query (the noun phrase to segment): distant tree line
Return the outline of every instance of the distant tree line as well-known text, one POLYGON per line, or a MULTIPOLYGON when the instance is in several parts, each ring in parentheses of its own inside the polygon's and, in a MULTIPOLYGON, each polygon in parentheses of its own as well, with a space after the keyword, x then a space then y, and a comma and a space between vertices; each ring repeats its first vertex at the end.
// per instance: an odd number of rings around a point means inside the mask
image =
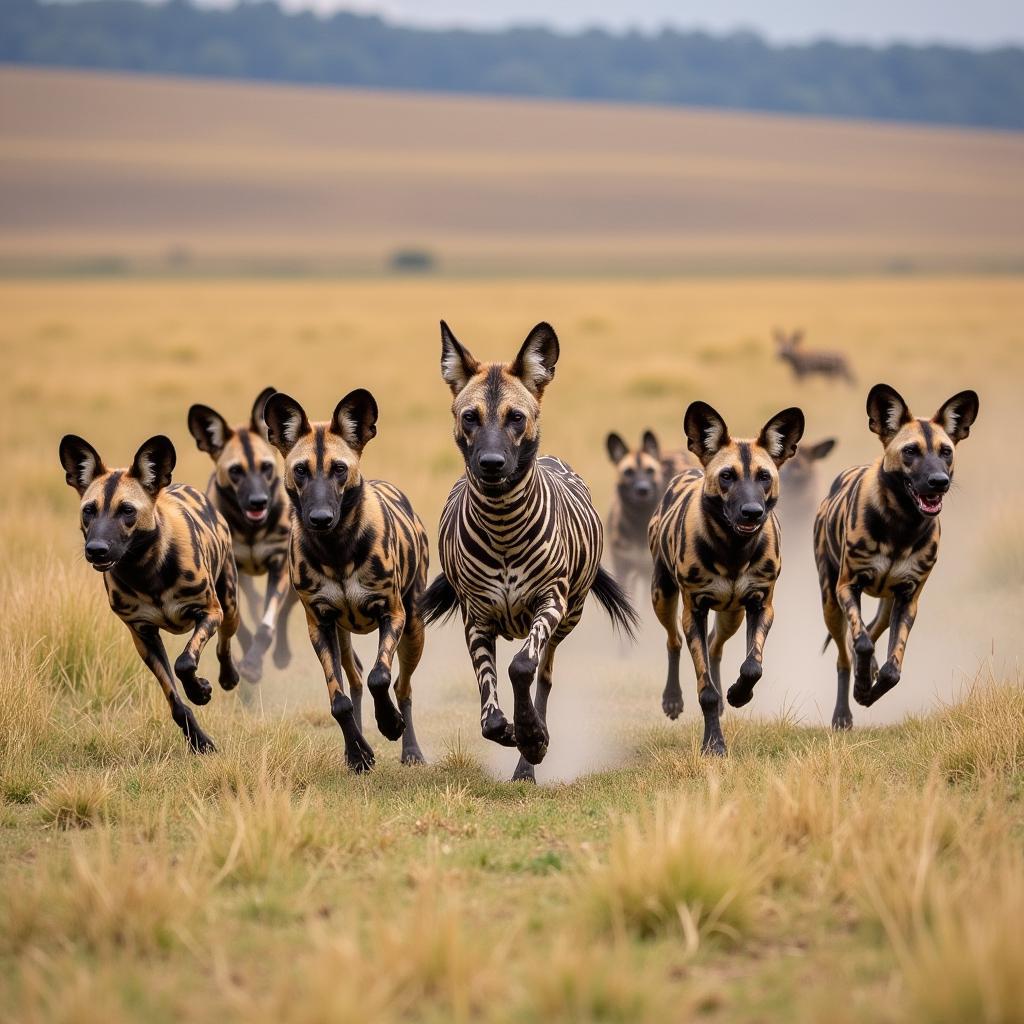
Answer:
POLYGON ((610 33, 599 29, 566 35, 540 28, 514 28, 501 31, 430 30, 398 26, 372 16, 341 12, 328 17, 286 12, 269 2, 240 3, 229 9, 198 8, 183 0, 152 5, 130 0, 89 0, 79 3, 44 3, 39 0, 1 0, 0 5, 0 62, 366 87, 671 104, 1022 129, 1024 125, 1024 49, 1013 47, 980 51, 944 46, 875 48, 826 42, 777 47, 748 32, 715 37, 702 32, 610 33))

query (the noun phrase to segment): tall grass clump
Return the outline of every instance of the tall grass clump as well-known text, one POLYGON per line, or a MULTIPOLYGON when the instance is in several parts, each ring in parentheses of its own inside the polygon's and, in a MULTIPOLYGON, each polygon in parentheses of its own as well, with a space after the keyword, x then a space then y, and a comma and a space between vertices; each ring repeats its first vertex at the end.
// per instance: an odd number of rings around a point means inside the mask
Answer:
POLYGON ((714 807, 714 786, 712 796, 704 800, 659 797, 652 810, 623 819, 612 830, 605 858, 593 858, 582 867, 577 880, 578 896, 585 914, 599 931, 614 933, 628 932, 645 939, 668 933, 680 934, 693 952, 704 938, 715 937, 734 941, 750 929, 755 914, 755 895, 766 874, 763 856, 756 859, 741 825, 738 804, 729 802, 714 807))
POLYGON ((108 774, 82 771, 69 771, 55 777, 37 797, 42 813, 43 821, 62 829, 85 828, 98 823, 109 814, 111 799, 114 790, 108 774))

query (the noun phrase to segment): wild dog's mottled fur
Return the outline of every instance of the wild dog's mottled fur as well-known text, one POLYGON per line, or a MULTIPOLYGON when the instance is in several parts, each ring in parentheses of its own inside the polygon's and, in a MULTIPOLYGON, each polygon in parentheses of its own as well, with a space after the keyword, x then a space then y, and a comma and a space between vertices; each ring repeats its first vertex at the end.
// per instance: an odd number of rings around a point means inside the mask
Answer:
POLYGON ((80 437, 67 434, 60 443, 60 457, 68 483, 81 497, 80 516, 87 560, 102 573, 110 607, 127 626, 140 656, 159 682, 175 720, 194 751, 207 752, 216 749, 178 693, 173 676, 177 676, 190 702, 199 705, 209 702, 212 691, 208 681, 197 676, 198 661, 207 642, 217 633, 217 654, 220 665, 219 682, 224 689, 233 689, 239 678, 231 658, 230 641, 238 626, 237 579, 228 526, 204 495, 189 486, 170 484, 176 457, 170 439, 157 435, 141 445, 129 469, 107 470, 95 449, 80 437), (194 631, 172 670, 159 630, 179 634, 194 631))
POLYGON ((980 409, 977 393, 962 391, 944 403, 930 420, 914 418, 901 396, 888 385, 878 384, 868 393, 867 408, 870 429, 879 436, 885 450, 873 464, 854 468, 839 475, 820 507, 814 523, 814 542, 826 627, 837 648, 837 699, 832 721, 833 728, 846 729, 852 726, 849 693, 851 662, 854 668, 854 698, 867 707, 899 682, 907 643, 923 588, 937 559, 940 535, 938 515, 952 479, 955 446, 968 435, 980 409), (871 625, 863 622, 860 605, 862 593, 880 599, 879 611, 871 625), (886 662, 877 670, 873 645, 888 628, 890 632, 886 662))
POLYGON ((818 463, 831 453, 837 442, 835 438, 828 438, 814 444, 802 443, 797 453, 780 469, 780 499, 777 512, 784 521, 790 520, 806 528, 817 508, 823 488, 819 483, 818 463))
POLYGON ((732 440, 719 413, 701 401, 688 408, 683 422, 690 450, 701 460, 703 469, 687 469, 671 482, 649 526, 649 543, 655 562, 652 586, 653 607, 668 636, 668 674, 662 702, 665 714, 674 720, 684 709, 679 677, 681 643, 679 603, 682 596, 681 626, 693 661, 704 722, 703 753, 725 754, 726 746, 719 722, 722 705, 720 665, 724 644, 737 630, 746 614, 747 654, 737 681, 728 691, 729 703, 737 707, 747 704, 762 673, 763 646, 773 619, 772 595, 781 567, 779 526, 773 510, 779 495, 778 468, 794 454, 805 424, 800 409, 786 409, 769 420, 756 440, 732 440), (716 612, 714 629, 709 642, 706 621, 711 610, 716 612))
POLYGON ((783 330, 775 329, 774 334, 779 358, 790 365, 797 380, 816 375, 825 377, 842 379, 850 384, 855 384, 855 379, 846 356, 839 351, 815 350, 803 349, 804 332, 800 330, 794 331, 787 335, 783 330))
POLYGON ((249 422, 231 429, 224 417, 207 405, 193 404, 188 413, 188 427, 199 449, 208 453, 216 466, 207 486, 207 496, 229 524, 241 588, 246 594, 254 620, 258 623, 252 634, 240 621, 238 636, 245 654, 238 668, 243 679, 255 683, 261 678, 263 657, 278 633, 273 662, 281 669, 291 660, 287 639, 287 614, 296 599, 290 584, 287 565, 290 524, 288 501, 279 470, 279 456, 266 439, 262 412, 266 401, 275 389, 268 386, 255 399, 249 422), (267 575, 267 585, 262 614, 252 578, 267 575))
POLYGON ((638 586, 649 587, 652 563, 647 537, 649 522, 671 479, 686 468, 697 466, 697 461, 686 451, 661 452, 657 438, 652 431, 646 430, 637 449, 631 451, 618 433, 610 433, 606 440, 606 447, 617 474, 616 486, 607 520, 606 543, 614 575, 628 595, 633 596, 638 586))
POLYGON ((442 376, 452 391, 455 441, 465 459, 466 471, 452 489, 442 515, 439 538, 442 573, 430 586, 424 601, 427 622, 442 618, 458 605, 464 621, 467 644, 479 685, 483 737, 504 745, 518 747, 521 755, 513 779, 534 780, 534 766, 545 757, 549 740, 545 719, 556 648, 580 620, 587 594, 593 592, 617 622, 629 629, 635 614, 615 581, 600 568, 603 529, 586 485, 566 464, 552 457, 537 458, 541 397, 553 376, 559 353, 558 337, 546 322, 535 326, 512 363, 479 363, 442 322, 442 376), (509 724, 498 703, 494 645, 498 636, 527 640, 509 667, 514 696, 514 724, 509 724), (537 677, 536 703, 530 693, 537 677))
POLYGON ((301 405, 280 392, 269 397, 264 410, 269 440, 285 457, 285 485, 293 508, 289 559, 291 579, 305 609, 310 638, 324 671, 333 715, 344 733, 347 763, 358 773, 371 768, 375 757, 363 734, 361 717, 362 671, 351 645, 351 633, 379 632, 378 655, 367 679, 380 732, 391 741, 402 735, 402 762, 411 764, 425 761, 414 732, 412 713, 412 675, 422 656, 424 634, 418 603, 427 581, 428 543, 424 528, 405 495, 391 484, 362 477, 361 458, 365 445, 376 435, 377 405, 370 392, 358 388, 339 402, 329 422, 310 424, 301 405), (397 650, 400 674, 394 685, 400 708, 391 701, 392 664, 397 650), (351 699, 343 693, 342 672, 351 684, 351 699))

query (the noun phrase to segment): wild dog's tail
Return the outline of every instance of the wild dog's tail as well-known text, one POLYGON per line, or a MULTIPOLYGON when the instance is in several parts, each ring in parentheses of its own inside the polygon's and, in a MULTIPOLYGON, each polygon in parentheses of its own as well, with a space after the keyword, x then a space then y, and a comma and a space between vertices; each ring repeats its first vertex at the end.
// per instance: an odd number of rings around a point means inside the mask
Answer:
POLYGON ((605 568, 599 568, 596 578, 591 588, 591 592, 597 599, 609 616, 615 628, 635 643, 639 619, 636 611, 629 598, 616 579, 605 568))
POLYGON ((821 653, 824 654, 832 640, 831 634, 828 634, 826 637, 821 649, 821 653))
POLYGON ((419 607, 425 623, 430 624, 444 621, 452 616, 458 607, 458 600, 456 592, 448 579, 443 573, 439 573, 421 596, 419 603, 419 607))

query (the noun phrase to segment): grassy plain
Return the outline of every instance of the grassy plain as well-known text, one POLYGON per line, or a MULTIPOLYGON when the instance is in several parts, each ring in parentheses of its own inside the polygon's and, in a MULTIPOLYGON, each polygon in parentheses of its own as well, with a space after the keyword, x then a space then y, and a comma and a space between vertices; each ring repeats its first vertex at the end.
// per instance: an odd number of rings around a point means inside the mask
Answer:
POLYGON ((793 1020, 1021 1021, 1024 986, 1024 692, 1021 685, 1021 478, 1011 465, 1024 365, 1024 284, 1017 278, 893 279, 271 282, 22 281, 0 284, 4 477, 0 514, 0 1007, 15 1022, 172 1021, 734 1021, 793 1020), (561 333, 563 357, 544 404, 545 445, 583 472, 603 509, 612 486, 602 438, 613 427, 633 437, 648 425, 675 441, 685 403, 698 396, 715 404, 739 433, 751 433, 778 407, 803 404, 810 437, 839 436, 826 476, 875 454, 862 409, 867 386, 883 378, 925 412, 968 385, 981 392, 982 416, 959 452, 958 485, 943 515, 944 547, 910 644, 903 683, 843 737, 826 732, 834 680, 809 567, 807 525, 787 524, 778 617, 755 701, 724 722, 732 756, 721 764, 701 761, 691 682, 684 719, 671 725, 659 714, 663 640, 648 621, 637 649, 624 658, 595 607, 565 647, 552 700, 552 747, 537 788, 502 782, 514 759, 478 739, 475 686, 456 628, 433 633, 414 686, 428 768, 406 770, 377 735, 378 770, 367 779, 346 776, 320 673, 296 621, 292 667, 269 675, 249 700, 219 692, 199 716, 222 752, 191 759, 80 553, 75 501, 55 457, 60 433, 81 432, 117 465, 149 434, 167 431, 179 446, 178 479, 202 484, 209 468, 183 427, 188 404, 201 400, 240 420, 258 389, 271 382, 323 417, 348 388, 370 386, 382 407, 379 435, 365 453, 366 469, 404 487, 431 530, 458 465, 437 365, 439 316, 481 357, 510 356, 535 320, 549 318, 561 333), (804 325, 811 341, 851 352, 859 384, 796 386, 770 353, 773 324, 804 325))

